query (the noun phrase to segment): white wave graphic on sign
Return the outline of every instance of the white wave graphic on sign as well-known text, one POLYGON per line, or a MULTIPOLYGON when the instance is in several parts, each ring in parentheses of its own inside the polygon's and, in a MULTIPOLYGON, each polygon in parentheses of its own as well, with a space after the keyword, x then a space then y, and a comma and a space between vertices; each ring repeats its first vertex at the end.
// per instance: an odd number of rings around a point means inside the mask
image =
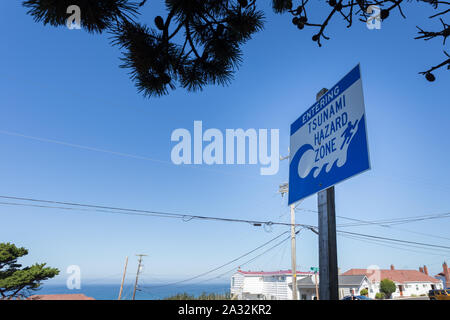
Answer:
POLYGON ((361 119, 352 119, 347 122, 345 129, 339 131, 339 135, 336 136, 336 142, 337 149, 328 156, 324 157, 317 161, 315 160, 320 157, 321 147, 317 148, 315 151, 311 144, 309 149, 303 153, 298 165, 298 174, 301 179, 306 178, 312 170, 314 179, 319 175, 325 165, 325 171, 328 173, 336 162, 337 167, 341 167, 347 162, 347 153, 350 143, 358 129, 361 119))

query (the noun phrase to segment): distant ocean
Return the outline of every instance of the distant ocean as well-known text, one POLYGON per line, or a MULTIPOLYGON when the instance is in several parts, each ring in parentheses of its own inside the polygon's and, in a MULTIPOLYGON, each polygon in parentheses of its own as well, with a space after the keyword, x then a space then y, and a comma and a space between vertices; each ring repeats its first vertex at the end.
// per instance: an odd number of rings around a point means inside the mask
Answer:
MULTIPOLYGON (((179 293, 186 293, 192 295, 197 296, 203 293, 207 293, 224 294, 229 292, 230 288, 229 282, 225 284, 188 284, 180 286, 173 286, 159 287, 156 283, 153 289, 151 285, 147 285, 136 292, 136 300, 160 300, 179 293)), ((68 289, 65 284, 43 284, 41 288, 32 294, 83 294, 89 297, 92 297, 97 300, 117 300, 120 288, 120 286, 115 284, 82 284, 80 289, 68 289)), ((122 296, 122 300, 130 300, 133 292, 133 284, 125 284, 122 296)))

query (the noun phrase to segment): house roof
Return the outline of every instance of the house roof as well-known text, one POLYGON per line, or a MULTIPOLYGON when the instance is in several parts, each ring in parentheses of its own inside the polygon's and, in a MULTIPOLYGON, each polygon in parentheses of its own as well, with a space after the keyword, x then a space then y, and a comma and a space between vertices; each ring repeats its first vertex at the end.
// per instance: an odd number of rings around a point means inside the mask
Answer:
POLYGON ((28 298, 30 300, 95 300, 94 298, 86 296, 87 295, 81 294, 49 294, 47 295, 33 295, 28 298))
POLYGON ((343 274, 345 275, 339 275, 338 277, 339 285, 346 286, 360 286, 366 276, 367 275, 347 275, 343 274))
MULTIPOLYGON (((434 276, 438 276, 445 277, 445 276, 444 272, 441 272, 437 274, 434 276)), ((450 275, 450 268, 448 268, 448 272, 450 275)))
MULTIPOLYGON (((440 281, 417 270, 399 270, 383 269, 378 270, 380 272, 379 279, 381 280, 386 278, 398 283, 419 282, 424 282, 439 283, 440 281)), ((368 279, 373 281, 374 274, 374 270, 362 269, 351 269, 342 274, 344 275, 367 275, 368 279)))
MULTIPOLYGON (((350 286, 359 287, 362 283, 365 277, 367 276, 363 275, 339 275, 338 278, 339 286, 350 286)), ((315 281, 313 277, 311 276, 312 277, 307 277, 297 280, 297 286, 302 287, 314 287, 315 285, 315 281)), ((321 280, 319 279, 318 283, 321 280)))
POLYGON ((314 287, 315 285, 315 281, 313 277, 312 276, 310 277, 305 277, 301 279, 297 280, 297 286, 300 287, 314 287))
MULTIPOLYGON (((288 275, 286 276, 292 275, 292 270, 288 270, 270 271, 267 272, 263 271, 249 271, 237 270, 237 272, 243 274, 243 275, 256 276, 265 276, 284 275, 288 275)), ((297 275, 311 275, 314 273, 310 272, 303 272, 297 271, 297 275)))

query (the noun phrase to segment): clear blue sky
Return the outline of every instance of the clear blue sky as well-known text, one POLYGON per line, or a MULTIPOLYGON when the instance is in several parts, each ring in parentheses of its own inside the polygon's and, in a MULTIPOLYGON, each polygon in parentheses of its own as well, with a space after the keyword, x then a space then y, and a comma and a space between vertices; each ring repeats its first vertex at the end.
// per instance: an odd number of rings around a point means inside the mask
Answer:
MULTIPOLYGON (((265 29, 244 47, 244 63, 229 87, 208 87, 201 93, 190 93, 180 88, 165 97, 147 100, 138 94, 126 71, 119 68, 120 50, 111 46, 107 35, 92 35, 83 31, 49 27, 35 23, 18 1, 2 1, 0 5, 2 37, 0 92, 0 130, 157 159, 163 163, 74 148, 0 133, 0 195, 7 195, 203 215, 289 222, 287 202, 277 192, 279 184, 287 181, 288 164, 282 162, 277 176, 260 176, 259 165, 231 166, 177 166, 170 163, 171 134, 177 127, 192 130, 194 120, 202 120, 205 128, 280 128, 280 150, 287 154, 290 124, 314 102, 316 92, 335 83, 357 63, 361 64, 366 107, 368 134, 372 170, 336 186, 336 215, 371 220, 450 212, 449 134, 450 106, 448 98, 449 73, 441 70, 435 83, 430 83, 417 73, 443 60, 441 40, 415 41, 416 24, 427 27, 435 24, 423 21, 430 15, 429 8, 411 3, 404 9, 409 19, 403 20, 397 12, 382 24, 381 30, 369 30, 360 22, 348 30, 342 21, 336 19, 327 33, 332 39, 319 48, 311 40, 313 29, 297 30, 286 16, 272 14, 267 1, 262 4, 267 19, 265 29)), ((136 268, 135 253, 147 253, 143 279, 148 283, 178 279, 203 272, 228 261, 285 231, 287 227, 275 227, 271 233, 249 225, 196 221, 185 222, 169 219, 82 213, 1 205, 0 242, 8 241, 31 249, 24 263, 44 261, 62 271, 56 281, 65 281, 67 266, 74 264, 81 266, 83 278, 118 283, 126 255, 130 256, 129 282, 136 268)), ((374 264, 386 269, 392 262, 397 268, 417 268, 425 263, 433 274, 440 272, 442 262, 450 258, 449 252, 438 254, 434 251, 423 254, 338 237, 339 267, 344 270, 354 267, 363 268, 374 264)), ((350 231, 450 246, 450 241, 393 229, 372 226, 345 228, 350 231)), ((290 247, 287 243, 248 265, 245 270, 290 269, 290 247)), ((309 231, 303 231, 297 241, 297 261, 301 271, 317 265, 317 236, 309 231)), ((399 226, 409 230, 449 237, 450 220, 440 219, 399 226)), ((141 18, 151 22, 161 9, 157 0, 147 5, 141 18)), ((317 215, 305 212, 297 214, 297 223, 317 224, 317 215)), ((300 208, 316 209, 316 195, 301 203, 300 208)), ((349 222, 338 218, 338 224, 349 222)))

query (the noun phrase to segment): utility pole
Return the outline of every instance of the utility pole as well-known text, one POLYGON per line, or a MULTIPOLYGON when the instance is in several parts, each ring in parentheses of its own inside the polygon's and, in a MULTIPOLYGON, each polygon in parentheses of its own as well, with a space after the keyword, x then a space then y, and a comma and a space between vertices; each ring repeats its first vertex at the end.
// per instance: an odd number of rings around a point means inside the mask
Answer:
POLYGON ((295 225, 295 205, 291 203, 290 207, 291 221, 291 253, 292 275, 292 294, 293 300, 298 300, 297 293, 297 282, 296 261, 296 246, 295 225))
POLYGON ((120 291, 119 293, 118 300, 121 300, 122 293, 123 291, 123 287, 126 274, 127 267, 128 261, 128 257, 127 255, 126 259, 124 271, 121 283, 120 291))
POLYGON ((317 272, 314 273, 315 278, 315 282, 316 298, 318 300, 320 300, 319 295, 320 297, 318 287, 317 275, 317 272))
POLYGON ((138 262, 138 266, 136 275, 136 279, 134 287, 132 300, 135 300, 135 296, 138 282, 138 279, 140 271, 142 261, 142 257, 148 255, 142 254, 137 254, 136 256, 140 257, 139 258, 138 262))
MULTIPOLYGON (((336 234, 335 200, 334 185, 318 193, 318 208, 319 214, 318 218, 319 236, 319 275, 320 279, 319 290, 320 297, 324 300, 339 300, 338 287, 338 276, 337 257, 336 234)), ((316 94, 316 100, 319 100, 321 96, 328 91, 324 88, 316 94)))
MULTIPOLYGON (((291 223, 291 257, 292 279, 292 300, 298 300, 297 287, 297 283, 296 260, 296 243, 295 220, 295 205, 291 203, 290 207, 291 223)), ((279 192, 283 195, 288 192, 288 182, 279 186, 279 192)), ((285 157, 280 157, 280 160, 284 160, 289 158, 289 156, 285 157)))

